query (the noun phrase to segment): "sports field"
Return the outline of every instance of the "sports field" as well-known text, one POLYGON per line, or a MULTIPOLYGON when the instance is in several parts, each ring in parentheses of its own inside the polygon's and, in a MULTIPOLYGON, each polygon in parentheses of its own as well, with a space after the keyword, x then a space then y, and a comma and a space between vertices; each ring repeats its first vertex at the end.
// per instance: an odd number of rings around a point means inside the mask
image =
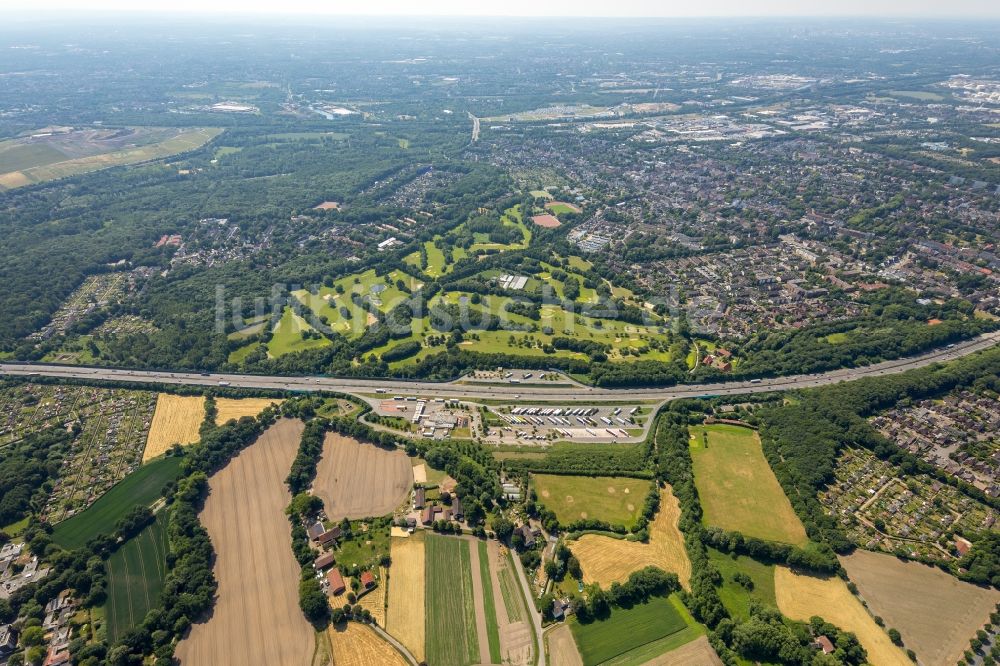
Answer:
POLYGON ((749 620, 749 607, 750 599, 756 599, 772 607, 777 608, 774 584, 774 566, 762 563, 743 555, 734 558, 727 554, 710 548, 708 551, 710 559, 722 575, 723 583, 718 591, 724 606, 737 621, 749 620), (733 576, 738 573, 743 573, 749 576, 753 583, 752 589, 748 589, 733 580, 733 576))
POLYGON ((238 399, 216 398, 216 424, 223 424, 232 419, 238 420, 244 416, 256 417, 267 407, 272 404, 280 405, 283 400, 266 398, 244 398, 238 399))
POLYGON ((630 573, 649 565, 654 565, 666 571, 677 573, 683 587, 688 590, 691 573, 691 564, 684 545, 683 536, 678 527, 680 512, 679 503, 668 486, 661 494, 660 508, 648 527, 649 539, 646 543, 593 534, 584 534, 577 540, 569 544, 573 554, 579 559, 585 583, 596 583, 605 589, 615 582, 624 582, 630 573))
POLYGON ((205 417, 204 403, 205 399, 201 396, 182 396, 164 393, 160 393, 157 398, 157 402, 143 454, 144 462, 162 454, 175 444, 186 445, 199 441, 199 429, 205 417))
POLYGON ((873 613, 882 617, 887 626, 900 630, 905 646, 916 652, 923 664, 952 664, 957 662, 968 647, 968 639, 989 620, 989 615, 1000 600, 1000 592, 963 582, 942 570, 915 562, 906 562, 890 555, 857 549, 849 556, 840 557, 840 561, 873 613))
POLYGON ((581 209, 577 206, 570 203, 559 201, 552 201, 545 204, 546 209, 557 215, 568 213, 580 213, 581 209))
POLYGON ((348 622, 335 626, 330 626, 327 631, 330 638, 333 666, 406 666, 407 662, 402 655, 370 627, 354 622, 348 622))
POLYGON ((809 542, 805 531, 763 454, 758 434, 751 429, 723 424, 690 427, 690 444, 696 484, 704 512, 704 520, 706 524, 740 532, 748 536, 802 546, 809 542))
POLYGON ((80 174, 105 168, 145 162, 196 149, 218 135, 223 130, 215 128, 89 128, 64 133, 58 132, 48 136, 24 137, 0 142, 0 191, 80 174))
POLYGON ((157 605, 166 573, 166 555, 169 549, 167 534, 167 524, 169 520, 169 510, 165 509, 157 514, 156 521, 147 527, 135 537, 120 547, 107 561, 108 583, 107 600, 105 604, 105 612, 108 642, 112 645, 129 629, 141 623, 147 612, 157 605))
MULTIPOLYGON (((631 608, 613 608, 609 619, 582 624, 574 618, 569 623, 584 666, 595 666, 626 655, 631 652, 687 629, 689 624, 685 621, 683 607, 675 597, 652 597, 645 603, 637 604, 631 608)), ((642 654, 643 662, 630 659, 620 659, 614 663, 640 664, 657 655, 642 654)), ((688 640, 695 639, 699 633, 694 633, 688 640)))
POLYGON ((149 506, 158 498, 165 484, 179 477, 181 459, 176 457, 166 457, 154 460, 144 465, 126 477, 84 511, 56 525, 53 531, 52 538, 55 543, 70 550, 84 546, 88 540, 99 534, 112 534, 117 523, 130 509, 137 505, 149 506))
POLYGON ((887 634, 877 625, 872 617, 855 596, 851 594, 843 580, 835 577, 824 578, 796 573, 784 566, 776 566, 775 571, 775 590, 778 607, 783 614, 794 620, 807 621, 813 616, 819 616, 844 630, 854 632, 867 653, 869 662, 881 666, 911 666, 912 663, 903 651, 892 643, 887 634))
POLYGON ((281 664, 309 666, 314 650, 315 632, 302 614, 297 593, 300 571, 291 549, 291 536, 284 510, 290 499, 285 481, 305 426, 300 420, 281 419, 209 479, 210 491, 199 519, 209 533, 216 555, 212 570, 218 581, 217 596, 209 618, 192 626, 189 634, 177 645, 176 656, 182 665, 198 666, 205 664, 281 664))
POLYGON ((562 524, 570 524, 581 519, 599 520, 614 524, 630 527, 635 524, 652 483, 647 480, 622 477, 594 477, 536 474, 531 477, 540 503, 554 512, 562 524))
POLYGON ((425 572, 426 568, 424 543, 425 531, 419 530, 408 537, 392 537, 390 554, 392 562, 388 587, 388 607, 386 621, 386 630, 406 647, 420 661, 425 661, 425 623, 423 611, 425 607, 425 572))
POLYGON ((425 610, 426 623, 425 654, 427 663, 437 666, 465 666, 481 663, 473 587, 469 541, 464 539, 428 534, 425 541, 426 553, 426 587, 425 610))

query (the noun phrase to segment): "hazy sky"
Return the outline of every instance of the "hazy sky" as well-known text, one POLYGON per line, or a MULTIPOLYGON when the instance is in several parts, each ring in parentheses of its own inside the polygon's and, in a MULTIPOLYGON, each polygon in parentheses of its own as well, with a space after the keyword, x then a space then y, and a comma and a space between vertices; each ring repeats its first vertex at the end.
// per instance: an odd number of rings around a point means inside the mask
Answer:
POLYGON ((483 2, 475 0, 32 0, 26 4, 21 0, 0 0, 0 18, 4 11, 68 9, 85 10, 130 10, 180 12, 217 12, 376 15, 478 15, 537 16, 647 16, 651 17, 744 16, 928 16, 961 18, 972 17, 1000 17, 1000 0, 824 0, 612 0, 504 0, 500 2, 483 2))

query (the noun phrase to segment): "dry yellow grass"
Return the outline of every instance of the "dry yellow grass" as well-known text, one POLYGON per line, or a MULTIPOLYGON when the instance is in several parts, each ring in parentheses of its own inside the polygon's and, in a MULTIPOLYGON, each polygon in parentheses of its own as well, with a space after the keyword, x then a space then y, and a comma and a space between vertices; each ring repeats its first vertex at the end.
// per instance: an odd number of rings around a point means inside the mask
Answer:
POLYGON ((424 535, 422 531, 418 531, 408 538, 391 538, 391 552, 392 563, 388 585, 388 594, 389 602, 385 626, 387 631, 409 649, 418 661, 425 660, 425 626, 424 619, 425 597, 425 560, 424 535))
POLYGON ((652 564, 677 574, 684 588, 689 589, 691 564, 686 552, 682 535, 678 527, 680 507, 669 486, 661 492, 660 509, 648 528, 650 536, 648 543, 627 541, 594 534, 585 534, 569 546, 580 562, 585 583, 597 583, 606 589, 614 581, 623 582, 631 572, 652 564))
POLYGON ((407 666, 406 660, 389 643, 384 640, 370 627, 353 622, 349 622, 338 626, 331 626, 328 630, 332 647, 333 666, 407 666))
POLYGON ((238 419, 244 416, 248 416, 255 417, 271 404, 281 404, 281 400, 262 398, 248 398, 238 399, 216 398, 216 406, 217 410, 216 423, 223 424, 232 419, 238 419))
POLYGON ((199 429, 205 417, 204 398, 200 396, 181 396, 159 393, 143 456, 143 462, 162 454, 175 444, 187 445, 199 441, 199 429))
POLYGON ((385 569, 380 567, 378 574, 378 584, 376 588, 359 598, 358 603, 363 609, 368 609, 378 625, 384 627, 386 622, 386 573, 385 569))
POLYGON ((868 654, 868 661, 879 666, 913 666, 911 662, 903 651, 892 643, 887 634, 877 625, 872 617, 855 596, 851 594, 843 580, 836 577, 823 578, 795 573, 785 566, 776 566, 775 571, 775 590, 778 607, 781 612, 794 620, 807 621, 813 616, 819 616, 844 630, 854 632, 868 654))

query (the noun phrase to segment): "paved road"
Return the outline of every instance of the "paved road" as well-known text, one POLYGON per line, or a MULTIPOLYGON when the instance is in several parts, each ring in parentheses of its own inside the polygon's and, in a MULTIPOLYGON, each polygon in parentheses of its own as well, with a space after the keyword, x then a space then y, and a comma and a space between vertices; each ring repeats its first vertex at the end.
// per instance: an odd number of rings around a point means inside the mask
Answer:
POLYGON ((472 136, 471 140, 474 144, 474 142, 478 141, 480 134, 480 119, 472 114, 471 112, 468 112, 468 116, 473 122, 472 136))
POLYGON ((90 380, 110 380, 135 383, 146 382, 179 385, 227 385, 240 388, 303 391, 335 391, 373 400, 372 396, 383 393, 387 396, 402 395, 473 400, 503 400, 527 404, 537 401, 572 403, 592 403, 615 400, 662 402, 679 398, 712 395, 731 395, 822 386, 865 377, 893 374, 939 362, 955 359, 1000 343, 1000 330, 942 349, 916 356, 860 368, 761 380, 757 382, 739 381, 657 388, 634 388, 612 389, 576 385, 544 386, 452 382, 444 383, 390 379, 363 379, 314 376, 265 376, 218 373, 171 372, 20 363, 16 362, 0 363, 0 374, 15 376, 40 376, 90 380))

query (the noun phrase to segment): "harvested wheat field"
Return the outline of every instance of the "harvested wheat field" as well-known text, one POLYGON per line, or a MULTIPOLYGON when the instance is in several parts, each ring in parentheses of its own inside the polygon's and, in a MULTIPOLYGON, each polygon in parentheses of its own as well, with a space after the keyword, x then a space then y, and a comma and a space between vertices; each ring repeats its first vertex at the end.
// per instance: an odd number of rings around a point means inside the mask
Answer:
POLYGON ((376 587, 358 598, 358 604, 364 609, 368 609, 376 623, 380 626, 384 627, 386 622, 385 612, 386 614, 386 570, 380 566, 377 575, 377 583, 376 587))
POLYGON ((232 419, 239 419, 244 416, 256 417, 267 407, 272 404, 279 404, 283 401, 277 399, 255 398, 232 399, 224 398, 215 398, 217 412, 216 419, 216 424, 223 424, 232 419))
POLYGON ((156 406, 143 455, 143 462, 162 454, 175 444, 187 445, 199 441, 199 429, 205 417, 203 396, 180 396, 164 393, 159 393, 156 406))
POLYGON ((710 644, 707 636, 700 636, 694 640, 644 663, 643 666, 725 666, 710 644))
POLYGON ((340 625, 329 627, 328 632, 332 646, 333 666, 407 666, 407 662, 400 653, 368 626, 353 622, 348 622, 340 625))
POLYGON ((210 492, 199 518, 209 534, 216 553, 214 573, 218 581, 217 598, 209 619, 193 626, 188 636, 177 645, 176 655, 181 664, 196 666, 231 663, 256 663, 289 666, 309 666, 314 650, 314 631, 302 614, 298 602, 299 567, 292 553, 290 532, 284 510, 290 499, 284 480, 296 454, 304 425, 300 420, 282 419, 272 426, 255 442, 210 479, 210 492))
POLYGON ((548 653, 548 663, 552 666, 583 666, 583 662, 568 623, 560 623, 556 628, 549 631, 545 634, 545 640, 548 653))
POLYGON ((323 500, 326 513, 331 520, 338 521, 343 518, 356 519, 381 516, 391 513, 407 499, 412 488, 413 478, 410 460, 402 450, 389 451, 334 433, 327 433, 312 492, 323 500))
POLYGON ((887 634, 877 625, 872 617, 855 596, 851 594, 843 580, 836 577, 824 578, 796 573, 784 566, 775 566, 775 592, 779 610, 791 619, 807 622, 812 616, 818 616, 844 630, 854 632, 868 654, 868 661, 879 666, 912 666, 912 663, 903 651, 892 643, 887 634))
POLYGON ((856 549, 853 554, 839 559, 873 613, 885 619, 886 626, 901 632, 905 646, 915 651, 923 664, 952 664, 957 662, 968 647, 968 640, 986 623, 1000 598, 1000 592, 975 586, 961 581, 939 569, 914 562, 905 562, 890 555, 856 549))
POLYGON ((683 588, 689 589, 691 566, 678 525, 680 514, 679 503, 669 486, 662 491, 659 511, 649 525, 649 543, 628 541, 595 534, 585 534, 570 545, 572 552, 579 559, 585 583, 596 583, 605 589, 614 581, 624 582, 630 573, 649 565, 655 565, 667 571, 677 573, 683 588))
POLYGON ((420 661, 425 660, 425 624, 424 619, 425 597, 425 564, 424 531, 418 531, 406 538, 392 537, 390 552, 392 562, 388 584, 388 607, 385 626, 386 630, 399 641, 420 661))

